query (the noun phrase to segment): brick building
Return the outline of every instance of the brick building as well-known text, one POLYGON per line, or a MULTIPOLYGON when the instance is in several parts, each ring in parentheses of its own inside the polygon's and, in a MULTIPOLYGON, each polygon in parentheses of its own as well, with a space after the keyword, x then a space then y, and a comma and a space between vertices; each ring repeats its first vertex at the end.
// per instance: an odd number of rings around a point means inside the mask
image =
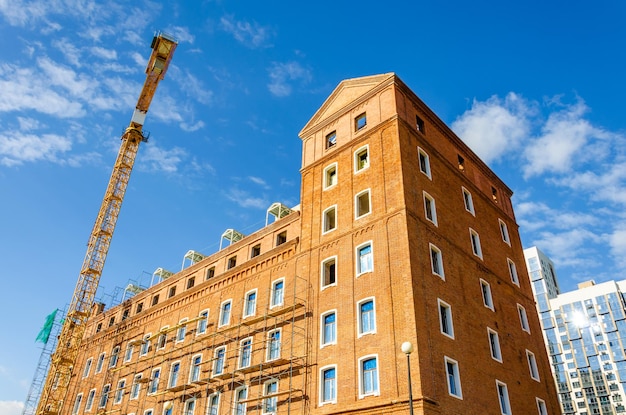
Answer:
POLYGON ((66 414, 116 413, 142 415, 267 414, 408 413, 407 358, 399 346, 408 340, 415 346, 410 358, 415 414, 558 414, 559 408, 532 295, 508 188, 394 73, 342 81, 299 134, 303 142, 301 204, 291 209, 275 203, 268 211, 277 220, 247 237, 229 228, 222 237, 231 243, 209 257, 190 251, 186 257, 190 265, 174 275, 158 269, 160 282, 107 311, 94 306, 69 390, 66 414))

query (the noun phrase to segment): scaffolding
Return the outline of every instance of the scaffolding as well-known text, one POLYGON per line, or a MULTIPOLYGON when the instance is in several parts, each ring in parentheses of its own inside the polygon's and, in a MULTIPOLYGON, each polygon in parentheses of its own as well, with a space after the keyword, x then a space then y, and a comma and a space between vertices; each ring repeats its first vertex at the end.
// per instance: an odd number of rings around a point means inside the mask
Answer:
POLYGON ((267 209, 265 226, 267 226, 269 222, 269 216, 273 216, 275 221, 284 217, 292 213, 293 210, 279 202, 275 202, 267 209))
MULTIPOLYGON (((151 286, 154 285, 154 280, 156 276, 158 278, 158 282, 161 282, 165 280, 173 275, 173 272, 164 269, 160 267, 156 269, 152 275, 151 286)), ((195 251, 189 251, 185 256, 186 259, 188 253, 195 251)), ((183 263, 183 269, 184 267, 184 263, 185 259, 184 258, 183 263)))
POLYGON ((189 250, 185 255, 183 259, 181 270, 181 271, 185 269, 186 266, 185 266, 188 261, 189 263, 188 267, 189 266, 191 266, 205 258, 206 257, 202 254, 198 252, 193 250, 189 250))
POLYGON ((229 240, 229 245, 231 245, 236 242, 237 242, 245 237, 245 235, 233 229, 227 229, 221 236, 219 249, 221 250, 223 246, 223 242, 225 238, 228 242, 229 240))

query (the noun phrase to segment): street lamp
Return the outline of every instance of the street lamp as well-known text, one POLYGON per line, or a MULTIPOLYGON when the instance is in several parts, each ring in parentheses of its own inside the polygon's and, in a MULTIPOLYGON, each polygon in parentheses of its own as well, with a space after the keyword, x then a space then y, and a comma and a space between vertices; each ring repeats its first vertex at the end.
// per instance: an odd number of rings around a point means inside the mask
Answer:
POLYGON ((402 344, 401 347, 402 352, 406 354, 407 358, 408 378, 409 399, 409 403, 410 415, 413 415, 413 409, 412 386, 411 378, 410 361, 410 355, 414 349, 412 343, 407 341, 402 344))

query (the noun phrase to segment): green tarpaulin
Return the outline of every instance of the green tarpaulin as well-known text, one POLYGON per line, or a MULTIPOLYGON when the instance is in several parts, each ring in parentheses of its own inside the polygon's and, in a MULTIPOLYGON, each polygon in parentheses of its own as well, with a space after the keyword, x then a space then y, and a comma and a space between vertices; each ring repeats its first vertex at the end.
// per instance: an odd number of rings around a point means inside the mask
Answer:
POLYGON ((56 310, 49 314, 46 318, 46 320, 43 327, 40 331, 36 338, 36 342, 41 342, 45 344, 48 342, 51 331, 55 320, 56 314, 58 310, 56 310))

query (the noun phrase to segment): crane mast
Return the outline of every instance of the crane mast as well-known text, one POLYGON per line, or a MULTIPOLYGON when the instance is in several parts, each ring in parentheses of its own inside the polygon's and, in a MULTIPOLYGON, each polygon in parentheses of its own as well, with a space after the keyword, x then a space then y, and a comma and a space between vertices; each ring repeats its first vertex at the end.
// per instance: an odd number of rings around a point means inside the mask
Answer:
POLYGON ((89 317, 122 203, 140 143, 147 140, 141 131, 145 118, 158 84, 164 77, 177 45, 175 40, 164 34, 160 34, 152 40, 152 52, 146 70, 147 75, 131 121, 121 138, 121 144, 104 197, 88 242, 87 250, 80 273, 66 317, 60 333, 56 349, 52 355, 50 366, 37 408, 36 415, 55 415, 61 412, 86 326, 86 321, 89 317))

